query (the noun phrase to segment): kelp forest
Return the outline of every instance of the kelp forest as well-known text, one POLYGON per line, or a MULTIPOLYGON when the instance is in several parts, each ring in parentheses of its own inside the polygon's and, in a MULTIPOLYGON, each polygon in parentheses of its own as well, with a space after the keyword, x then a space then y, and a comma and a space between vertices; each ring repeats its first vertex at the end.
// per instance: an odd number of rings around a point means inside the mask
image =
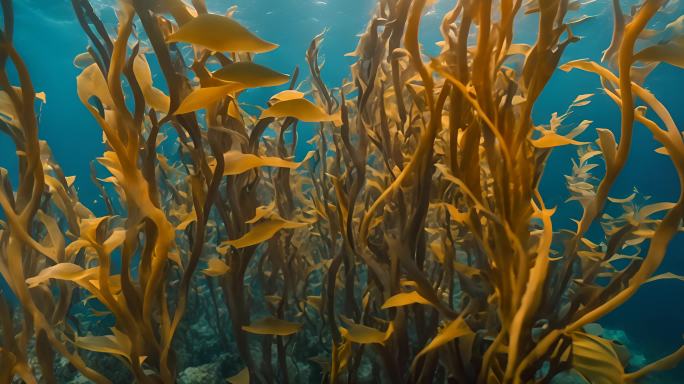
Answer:
POLYGON ((667 37, 648 27, 668 1, 648 0, 629 6, 618 0, 605 3, 614 21, 612 41, 600 61, 562 59, 565 50, 579 40, 567 13, 584 5, 575 0, 456 0, 437 25, 423 22, 430 0, 379 0, 358 43, 346 81, 332 85, 322 77, 319 50, 326 34, 317 35, 303 54, 307 64, 284 74, 256 63, 261 53, 277 50, 279 42, 266 41, 234 19, 235 7, 211 14, 203 0, 118 0, 118 26, 108 28, 88 0, 71 0, 74 15, 88 40, 88 50, 76 58, 78 98, 102 132, 103 155, 91 161, 92 180, 108 210, 98 217, 78 195, 75 178, 57 162, 40 133, 39 115, 47 96, 37 90, 16 41, 13 0, 2 0, 2 29, 0 35, 0 131, 17 151, 0 155, 17 163, 15 171, 0 169, 0 272, 6 284, 0 296, 0 383, 59 383, 67 374, 92 383, 175 383, 193 362, 211 354, 192 335, 199 321, 230 363, 216 371, 220 383, 646 383, 651 374, 673 368, 684 356, 684 347, 667 352, 639 367, 628 365, 629 349, 602 335, 597 322, 629 300, 647 282, 684 277, 659 270, 671 241, 682 228, 684 201, 646 201, 638 194, 617 197, 612 189, 635 145, 633 132, 644 129, 661 147, 648 155, 668 157, 684 187, 684 143, 681 131, 664 105, 643 83, 657 64, 684 67, 684 18, 678 18, 667 37), (572 148, 572 173, 564 177, 568 205, 576 205, 575 227, 559 227, 540 187, 549 155, 560 146, 572 148), (591 72, 600 90, 564 89, 575 101, 544 121, 533 121, 532 113, 553 74, 591 72), (611 127, 595 128, 590 121, 573 122, 571 114, 600 97, 615 105, 611 127), (248 105, 241 96, 250 89, 281 86, 265 105, 248 105), (426 53, 420 35, 427 29, 442 34, 435 55, 426 53), (517 33, 520 19, 534 27, 534 40, 522 43, 517 33))

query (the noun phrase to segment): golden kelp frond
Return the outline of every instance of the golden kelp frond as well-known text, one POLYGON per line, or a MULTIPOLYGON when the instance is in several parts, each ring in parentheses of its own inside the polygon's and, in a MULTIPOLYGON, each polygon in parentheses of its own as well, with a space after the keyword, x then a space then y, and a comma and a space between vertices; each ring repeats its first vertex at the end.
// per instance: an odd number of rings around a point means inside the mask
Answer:
MULTIPOLYGON (((11 96, 5 91, 0 91, 0 120, 6 123, 14 126, 19 127, 18 115, 12 100, 11 96)), ((12 87, 13 91, 17 97, 21 97, 21 88, 17 87, 12 87)), ((36 93, 35 97, 45 102, 45 96, 42 92, 40 93, 36 93)))
POLYGON ((97 273, 97 269, 91 269, 85 270, 78 265, 71 263, 60 263, 53 266, 41 270, 39 274, 26 280, 29 288, 32 288, 51 279, 75 281, 83 280, 86 281, 95 274, 97 273))
POLYGON ((416 291, 411 291, 413 292, 399 293, 394 295, 385 301, 385 302, 382 306, 383 309, 394 307, 403 306, 413 304, 430 304, 430 302, 424 298, 416 291))
POLYGON ((294 90, 285 90, 271 97, 271 101, 275 103, 275 102, 279 102, 284 101, 295 99, 304 98, 304 93, 294 90))
POLYGON ((170 100, 168 96, 158 89, 153 86, 152 73, 145 57, 143 54, 138 54, 133 60, 133 71, 146 103, 152 108, 160 112, 164 113, 168 112, 170 100))
POLYGON ((264 335, 268 335, 287 336, 296 333, 301 328, 301 324, 294 323, 271 317, 267 317, 253 321, 250 325, 241 326, 243 330, 250 333, 264 335))
MULTIPOLYGON (((130 359, 131 340, 125 335, 113 328, 113 335, 101 336, 87 336, 77 337, 74 343, 80 348, 96 352, 119 355, 127 359, 130 359)), ((141 356, 141 363, 144 358, 144 356, 141 356)))
POLYGON ((549 383, 568 373, 596 383, 628 383, 684 359, 684 348, 638 370, 625 373, 627 350, 604 336, 595 322, 627 301, 643 284, 683 278, 668 272, 657 274, 671 240, 683 228, 684 196, 673 202, 651 201, 638 190, 621 195, 613 188, 632 151, 634 130, 647 128, 674 166, 684 189, 684 142, 680 129, 664 105, 642 84, 661 61, 681 67, 681 17, 659 31, 645 29, 663 8, 660 0, 646 0, 627 18, 619 1, 613 1, 614 37, 600 64, 586 59, 561 63, 563 53, 578 39, 572 28, 593 16, 576 14, 588 1, 458 1, 435 26, 423 22, 432 0, 380 0, 355 49, 349 79, 331 90, 322 76, 319 55, 326 31, 313 38, 306 53, 309 75, 302 81, 298 67, 288 75, 260 65, 254 55, 277 48, 232 19, 235 7, 221 15, 209 13, 205 2, 127 0, 119 4, 117 31, 112 37, 87 0, 73 1, 75 14, 91 42, 87 52, 76 57, 78 97, 102 130, 105 149, 90 171, 109 213, 96 215, 80 202, 74 178, 65 175, 38 134, 36 109, 46 97, 34 91, 28 72, 12 44, 11 2, 3 0, 6 30, 0 35, 0 62, 16 67, 18 83, 13 86, 5 66, 0 73, 0 128, 15 144, 19 179, 14 187, 7 170, 0 170, 0 273, 21 307, 20 315, 0 296, 0 381, 55 382, 55 356, 64 358, 91 382, 108 383, 108 372, 97 372, 98 359, 113 361, 130 372, 128 380, 143 383, 175 382, 199 349, 193 327, 210 327, 219 347, 239 354, 241 372, 232 368, 228 382, 359 382, 373 379, 390 382, 549 383), (598 74, 603 92, 569 88, 570 107, 540 124, 531 117, 556 69, 598 74), (577 150, 564 181, 568 191, 566 203, 581 210, 572 229, 560 226, 564 219, 540 189, 549 157, 562 155, 577 150), (574 110, 590 113, 595 99, 606 96, 621 109, 614 127, 594 128, 590 119, 574 121, 574 110), (257 109, 241 100, 246 89, 287 85, 257 109), (421 31, 433 28, 441 34, 436 57, 426 58, 421 31), (517 25, 532 20, 524 14, 535 13, 536 37, 523 42, 517 25), (301 129, 312 129, 311 151, 302 158, 301 129))
POLYGON ((230 17, 222 16, 214 14, 205 13, 196 17, 184 24, 175 32, 166 38, 167 42, 185 42, 199 45, 215 51, 234 52, 253 52, 258 53, 270 51, 277 48, 278 45, 262 40, 230 17))
POLYGON ((179 107, 175 110, 175 114, 184 114, 196 111, 205 108, 227 96, 244 89, 244 85, 242 83, 230 82, 229 83, 222 85, 210 87, 202 87, 194 90, 184 98, 179 107))
POLYGON ((226 244, 236 248, 244 248, 250 246, 259 244, 270 239, 281 229, 292 229, 306 226, 309 223, 302 223, 285 220, 281 218, 270 218, 268 219, 264 219, 253 225, 249 232, 237 239, 226 241, 226 244))
POLYGON ((230 82, 237 82, 243 84, 246 88, 267 87, 281 85, 285 83, 289 80, 288 76, 252 62, 237 62, 225 66, 220 69, 213 72, 212 76, 217 79, 230 82))
POLYGON ((340 327, 340 335, 353 343, 362 344, 371 344, 375 343, 380 344, 384 344, 391 336, 394 330, 394 325, 390 322, 385 332, 360 324, 356 324, 348 320, 346 322, 346 327, 340 327))
POLYGON ((651 46, 641 51, 634 55, 634 59, 645 62, 664 62, 684 69, 684 54, 682 53, 684 50, 684 36, 680 36, 672 42, 651 46))
POLYGON ((275 118, 292 117, 305 122, 319 122, 338 121, 340 117, 326 113, 323 109, 304 98, 290 98, 292 99, 278 101, 267 109, 263 111, 260 117, 261 119, 271 117, 275 118))
POLYGON ((223 275, 229 271, 230 267, 221 260, 217 258, 213 258, 208 261, 208 267, 202 272, 209 276, 219 276, 223 275))
POLYGON ((227 378, 227 381, 232 384, 249 384, 250 382, 249 370, 247 368, 243 368, 239 373, 234 376, 227 378))
POLYGON ((303 163, 299 163, 282 159, 278 157, 268 156, 258 156, 253 154, 245 153, 238 151, 229 151, 223 154, 224 164, 223 175, 238 175, 258 167, 273 167, 294 169, 300 166, 303 163))
POLYGON ((424 347, 416 356, 416 362, 419 357, 436 349, 455 339, 466 336, 472 335, 472 331, 468 326, 463 319, 459 317, 451 322, 438 332, 431 342, 424 347))

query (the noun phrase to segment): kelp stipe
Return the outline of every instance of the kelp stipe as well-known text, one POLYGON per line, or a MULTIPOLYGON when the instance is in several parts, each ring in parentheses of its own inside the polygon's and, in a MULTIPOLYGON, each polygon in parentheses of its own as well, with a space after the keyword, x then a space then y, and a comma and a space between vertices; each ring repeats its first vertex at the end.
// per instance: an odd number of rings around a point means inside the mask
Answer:
MULTIPOLYGON (((442 18, 440 53, 429 60, 421 53, 419 28, 428 0, 380 0, 355 52, 350 81, 331 89, 322 78, 318 54, 324 35, 316 36, 306 52, 309 81, 298 82, 299 68, 291 77, 254 63, 254 54, 278 49, 232 19, 233 7, 224 15, 209 14, 203 0, 120 1, 116 36, 111 36, 87 0, 72 0, 75 14, 91 45, 76 61, 84 67, 77 79, 78 96, 103 131, 106 150, 91 172, 110 213, 98 218, 79 201, 73 182, 52 159, 47 143, 38 141, 37 107, 46 97, 34 91, 27 69, 13 45, 12 1, 4 0, 0 58, 0 129, 16 144, 19 181, 13 189, 6 169, 0 172, 0 202, 6 222, 0 222, 0 271, 19 304, 0 296, 0 382, 59 382, 56 359, 64 359, 90 381, 108 384, 111 372, 97 371, 98 360, 106 356, 130 371, 129 381, 174 383, 187 365, 182 352, 191 347, 182 332, 194 325, 182 319, 204 314, 224 349, 236 349, 241 364, 224 373, 230 382, 356 382, 374 378, 383 382, 546 383, 569 371, 595 383, 633 382, 654 371, 670 368, 684 358, 684 348, 638 370, 626 373, 622 348, 596 333, 593 323, 625 302, 647 281, 682 277, 655 273, 684 216, 684 201, 642 204, 639 196, 608 197, 628 158, 636 121, 664 146, 656 151, 672 159, 684 191, 684 141, 668 110, 642 85, 645 77, 661 60, 681 67, 682 36, 672 36, 635 53, 635 43, 665 1, 647 0, 630 17, 623 15, 619 1, 613 1, 614 37, 600 64, 586 60, 559 64, 564 50, 576 40, 566 14, 575 4, 566 0, 512 1, 458 1, 442 18), (530 114, 555 69, 595 72, 607 96, 620 107, 620 143, 609 129, 598 129, 596 142, 580 141, 591 122, 584 121, 566 132, 569 113, 553 115, 549 124, 535 126, 530 114), (570 145, 579 149, 566 187, 584 211, 574 230, 552 228, 554 208, 546 206, 538 186, 552 148, 570 145), (287 84, 287 90, 275 94, 257 117, 246 112, 239 98, 244 89, 287 84), (539 13, 537 37, 533 45, 515 43, 515 19, 522 13, 539 13), (299 122, 316 122, 315 150, 295 162, 299 122), (76 316, 83 310, 114 324, 106 329, 76 316), (590 240, 586 232, 593 223, 600 223, 606 238, 590 240), (603 215, 607 203, 622 206, 621 216, 603 215), (148 62, 157 62, 162 76, 154 78, 148 62), (597 186, 594 181, 600 160, 606 165, 597 186), (10 84, 10 65, 16 69, 18 85, 10 84), (317 371, 301 369, 302 364, 319 366, 317 371), (166 141, 177 143, 177 151, 169 151, 166 141)), ((589 104, 593 94, 579 94, 567 111, 589 104)))

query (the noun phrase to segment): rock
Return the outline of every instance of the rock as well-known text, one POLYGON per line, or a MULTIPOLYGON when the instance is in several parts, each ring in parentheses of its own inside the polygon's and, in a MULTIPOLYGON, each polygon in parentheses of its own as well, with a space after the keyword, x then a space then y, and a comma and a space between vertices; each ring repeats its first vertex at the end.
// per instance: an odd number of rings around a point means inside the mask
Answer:
POLYGON ((216 362, 187 368, 181 372, 178 378, 178 384, 224 384, 224 380, 221 373, 221 362, 216 362))
POLYGON ((647 364, 647 360, 643 353, 637 351, 637 350, 627 335, 623 330, 617 329, 605 329, 604 327, 602 337, 613 341, 618 342, 627 349, 628 349, 630 353, 628 361, 627 367, 634 369, 640 368, 647 364))

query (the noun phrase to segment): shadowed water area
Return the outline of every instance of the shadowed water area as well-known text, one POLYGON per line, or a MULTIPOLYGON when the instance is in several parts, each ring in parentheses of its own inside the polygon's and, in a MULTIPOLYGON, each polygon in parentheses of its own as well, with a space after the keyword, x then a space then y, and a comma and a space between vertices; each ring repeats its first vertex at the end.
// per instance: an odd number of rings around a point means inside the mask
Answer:
POLYGON ((679 1, 463 0, 280 0, 276 1, 172 0, 1 0, 0 76, 0 383, 372 383, 678 383, 684 381, 684 334, 683 183, 684 4, 679 1))

